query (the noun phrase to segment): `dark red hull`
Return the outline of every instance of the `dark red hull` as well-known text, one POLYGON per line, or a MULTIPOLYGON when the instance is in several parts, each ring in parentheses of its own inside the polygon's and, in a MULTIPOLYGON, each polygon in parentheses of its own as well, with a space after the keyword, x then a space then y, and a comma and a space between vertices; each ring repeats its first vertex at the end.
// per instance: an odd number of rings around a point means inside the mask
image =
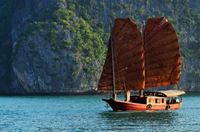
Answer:
POLYGON ((129 102, 121 100, 105 99, 102 100, 106 102, 110 105, 114 112, 115 111, 145 111, 149 110, 153 111, 157 111, 172 110, 176 110, 180 108, 181 107, 181 103, 171 104, 154 105, 141 104, 139 103, 129 102))

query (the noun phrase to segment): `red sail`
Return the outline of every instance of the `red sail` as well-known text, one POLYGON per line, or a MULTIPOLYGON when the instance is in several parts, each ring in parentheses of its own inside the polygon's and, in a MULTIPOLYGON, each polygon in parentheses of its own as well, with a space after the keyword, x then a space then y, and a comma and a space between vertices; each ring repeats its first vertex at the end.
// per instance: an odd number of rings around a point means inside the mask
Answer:
POLYGON ((144 39, 145 59, 145 88, 149 88, 153 87, 164 86, 172 84, 177 84, 180 79, 180 58, 179 45, 176 33, 173 27, 172 26, 165 17, 159 17, 161 18, 156 18, 148 19, 144 32, 144 39))
POLYGON ((135 89, 144 88, 144 52, 141 33, 140 32, 137 27, 136 23, 132 20, 127 18, 128 19, 117 19, 115 20, 115 24, 112 30, 112 34, 108 51, 106 62, 105 62, 101 78, 100 80, 98 89, 101 90, 111 90, 113 85, 112 78, 112 66, 111 49, 111 45, 113 49, 113 55, 115 74, 115 80, 116 90, 131 90, 135 89))

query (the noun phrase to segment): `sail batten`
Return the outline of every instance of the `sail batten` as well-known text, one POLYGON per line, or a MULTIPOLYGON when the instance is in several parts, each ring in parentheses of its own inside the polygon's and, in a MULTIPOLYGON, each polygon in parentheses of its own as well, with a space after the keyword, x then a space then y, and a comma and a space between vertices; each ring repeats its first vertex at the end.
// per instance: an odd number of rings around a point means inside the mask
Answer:
POLYGON ((157 38, 149 40, 148 39, 144 40, 148 42, 146 42, 146 47, 152 46, 153 44, 153 46, 160 45, 169 44, 173 44, 171 42, 163 41, 166 40, 170 39, 170 41, 177 41, 177 37, 175 36, 174 35, 174 34, 167 35, 167 33, 165 37, 166 38, 161 38, 166 34, 164 34, 160 36, 155 36, 153 37, 157 37, 157 38), (159 40, 156 39, 160 38, 159 39, 159 40))
MULTIPOLYGON (((114 76, 115 80, 116 90, 132 90, 143 89, 162 86, 170 85, 179 83, 180 77, 180 69, 181 65, 180 56, 180 49, 176 33, 172 26, 165 17, 156 18, 148 19, 143 33, 140 32, 135 21, 130 19, 117 19, 114 26, 112 30, 112 44, 114 52, 114 58, 115 74, 114 76)), ((109 46, 106 60, 105 62, 98 89, 101 90, 112 90, 113 83, 112 69, 111 45, 109 42, 109 46)))

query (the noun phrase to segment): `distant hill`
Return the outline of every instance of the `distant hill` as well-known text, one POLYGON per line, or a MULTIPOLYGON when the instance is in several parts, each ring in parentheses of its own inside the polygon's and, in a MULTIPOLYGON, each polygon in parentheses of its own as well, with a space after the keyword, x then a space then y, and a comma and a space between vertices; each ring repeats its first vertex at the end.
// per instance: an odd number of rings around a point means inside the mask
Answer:
POLYGON ((199 35, 200 29, 200 4, 198 0, 139 0, 113 0, 111 1, 105 0, 30 0, 1 0, 0 3, 0 94, 28 94, 47 93, 51 94, 68 93, 77 93, 96 89, 105 58, 107 48, 106 45, 108 41, 111 29, 115 18, 122 17, 129 17, 135 19, 140 26, 150 17, 165 16, 171 21, 177 32, 181 46, 182 64, 181 80, 179 87, 189 91, 200 91, 200 39, 199 35))

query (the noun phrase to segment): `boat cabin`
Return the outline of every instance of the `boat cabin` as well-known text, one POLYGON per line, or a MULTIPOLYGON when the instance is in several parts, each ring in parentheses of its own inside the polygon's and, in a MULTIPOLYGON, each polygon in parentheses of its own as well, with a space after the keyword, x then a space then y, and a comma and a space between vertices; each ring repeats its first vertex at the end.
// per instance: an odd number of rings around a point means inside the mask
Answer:
POLYGON ((172 104, 181 103, 182 101, 182 97, 180 96, 186 93, 184 91, 174 90, 168 90, 166 91, 150 92, 145 92, 143 97, 135 96, 130 96, 130 102, 136 103, 147 104, 172 104))

